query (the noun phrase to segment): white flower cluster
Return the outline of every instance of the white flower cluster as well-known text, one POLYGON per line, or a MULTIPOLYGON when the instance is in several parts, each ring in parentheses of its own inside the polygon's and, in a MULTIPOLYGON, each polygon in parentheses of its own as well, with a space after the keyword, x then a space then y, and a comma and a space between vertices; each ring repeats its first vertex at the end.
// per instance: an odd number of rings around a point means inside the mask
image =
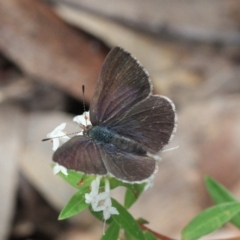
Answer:
POLYGON ((87 194, 85 194, 85 199, 86 203, 91 204, 93 210, 97 212, 99 211, 103 211, 103 216, 104 220, 108 220, 109 219, 111 215, 118 214, 120 214, 119 213, 115 207, 112 207, 112 204, 110 196, 110 187, 109 180, 107 179, 105 179, 105 191, 100 193, 99 192, 100 181, 101 177, 99 176, 97 176, 91 183, 91 192, 87 194))
MULTIPOLYGON (((73 121, 79 123, 77 124, 88 126, 88 125, 92 125, 90 121, 90 117, 89 112, 84 112, 83 115, 79 115, 74 117, 73 120, 73 121)), ((82 131, 81 134, 79 135, 82 135, 82 131)))
POLYGON ((68 175, 67 168, 66 168, 63 166, 62 166, 57 163, 56 163, 54 167, 53 166, 53 171, 54 175, 59 174, 57 173, 61 172, 65 175, 67 176, 68 175))
MULTIPOLYGON (((85 195, 85 202, 89 204, 91 204, 93 211, 103 211, 103 217, 105 221, 110 218, 111 215, 115 214, 119 214, 119 213, 115 207, 112 207, 112 204, 110 196, 110 189, 109 180, 105 178, 105 191, 100 193, 99 192, 100 181, 101 177, 100 176, 96 176, 96 180, 95 178, 91 183, 91 192, 86 194, 85 195)), ((52 139, 53 145, 53 151, 56 151, 58 147, 59 147, 70 139, 63 131, 66 125, 66 123, 62 123, 51 132, 52 133, 47 134, 47 137, 52 139)), ((80 115, 73 118, 73 121, 78 123, 81 128, 81 125, 87 126, 88 125, 92 125, 90 121, 89 112, 84 112, 83 115, 80 115)), ((53 168, 53 172, 55 175, 61 172, 65 175, 67 176, 68 174, 67 170, 64 166, 60 166, 57 162, 53 168)), ((76 135, 81 135, 83 134, 82 130, 81 132, 76 135)))
POLYGON ((66 123, 63 123, 61 124, 55 128, 52 132, 47 134, 47 137, 52 139, 53 145, 53 151, 56 151, 59 146, 66 142, 70 139, 63 131, 64 127, 65 129, 66 123))
MULTIPOLYGON (((66 142, 70 139, 63 131, 63 130, 66 126, 66 123, 62 123, 57 127, 50 133, 47 134, 47 137, 52 139, 53 145, 53 151, 56 151, 59 146, 66 142)), ((84 112, 83 115, 79 115, 73 118, 73 121, 78 123, 80 126, 81 127, 83 125, 92 125, 90 121, 90 119, 89 112, 84 112)), ((83 135, 83 131, 79 131, 81 132, 76 135, 83 135)))

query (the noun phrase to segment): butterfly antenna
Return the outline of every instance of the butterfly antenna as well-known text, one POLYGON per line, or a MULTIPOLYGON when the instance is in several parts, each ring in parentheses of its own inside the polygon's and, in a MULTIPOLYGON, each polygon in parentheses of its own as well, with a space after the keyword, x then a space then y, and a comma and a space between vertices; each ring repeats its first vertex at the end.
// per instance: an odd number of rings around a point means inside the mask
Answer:
POLYGON ((66 135, 58 136, 49 138, 45 138, 41 140, 43 141, 48 141, 56 138, 60 138, 63 137, 68 136, 79 133, 80 132, 73 132, 75 133, 64 134, 66 135))
MULTIPOLYGON (((83 104, 84 113, 86 112, 85 98, 84 94, 85 92, 85 85, 82 85, 82 90, 83 104)), ((85 114, 84 114, 85 122, 86 126, 87 126, 87 118, 85 114)))

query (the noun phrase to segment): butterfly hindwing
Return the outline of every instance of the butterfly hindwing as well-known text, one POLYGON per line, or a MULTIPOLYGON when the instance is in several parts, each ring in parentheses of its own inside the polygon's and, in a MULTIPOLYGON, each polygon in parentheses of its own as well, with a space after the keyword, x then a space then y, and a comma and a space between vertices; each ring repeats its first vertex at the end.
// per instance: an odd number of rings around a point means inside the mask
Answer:
POLYGON ((56 151, 53 156, 53 161, 54 161, 67 168, 67 169, 71 169, 89 174, 106 175, 107 173, 102 157, 101 150, 98 144, 90 139, 83 136, 75 136, 65 143, 59 148, 56 151))
POLYGON ((175 127, 175 111, 173 103, 167 98, 156 95, 152 95, 146 99, 138 104, 135 105, 127 111, 119 118, 111 121, 109 128, 114 132, 120 134, 125 137, 129 138, 137 142, 142 145, 142 147, 151 153, 156 153, 162 149, 169 141, 173 131, 175 127))
POLYGON ((129 182, 137 182, 142 181, 148 178, 153 174, 156 169, 156 161, 153 159, 145 155, 139 155, 133 154, 117 149, 114 147, 110 145, 106 145, 104 146, 103 147, 104 151, 102 152, 105 165, 109 173, 119 179, 129 182))

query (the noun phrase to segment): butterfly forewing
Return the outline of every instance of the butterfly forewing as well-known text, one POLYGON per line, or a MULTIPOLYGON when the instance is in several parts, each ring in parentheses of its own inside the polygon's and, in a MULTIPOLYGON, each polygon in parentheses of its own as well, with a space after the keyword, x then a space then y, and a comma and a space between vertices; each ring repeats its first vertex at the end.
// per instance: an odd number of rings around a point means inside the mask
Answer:
POLYGON ((90 107, 90 118, 93 125, 97 125, 108 126, 113 120, 120 117, 132 106, 143 100, 150 94, 151 90, 151 85, 148 79, 148 75, 144 69, 130 54, 119 47, 114 47, 108 55, 102 67, 101 71, 93 97, 90 107))
POLYGON ((110 52, 105 61, 102 68, 90 108, 90 117, 93 125, 107 126, 112 131, 134 140, 143 145, 145 149, 152 153, 156 153, 164 147, 169 141, 175 126, 175 115, 173 103, 169 100, 163 97, 150 95, 151 91, 151 84, 148 75, 144 69, 135 58, 130 55, 129 53, 118 47, 116 47, 110 52))

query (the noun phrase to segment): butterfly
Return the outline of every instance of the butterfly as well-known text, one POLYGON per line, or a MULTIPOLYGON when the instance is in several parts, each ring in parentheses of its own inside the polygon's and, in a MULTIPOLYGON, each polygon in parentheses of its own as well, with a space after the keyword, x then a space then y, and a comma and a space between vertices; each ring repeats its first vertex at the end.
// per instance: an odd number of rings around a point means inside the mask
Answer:
POLYGON ((147 72, 142 66, 130 53, 119 47, 114 47, 107 56, 103 64, 90 105, 90 120, 92 125, 86 126, 82 135, 78 135, 73 137, 56 150, 53 156, 53 160, 68 169, 74 170, 89 174, 104 176, 109 175, 126 182, 141 182, 152 176, 157 171, 157 156, 164 146, 169 143, 172 135, 176 128, 176 117, 174 104, 171 100, 165 97, 152 94, 152 85, 147 72))

